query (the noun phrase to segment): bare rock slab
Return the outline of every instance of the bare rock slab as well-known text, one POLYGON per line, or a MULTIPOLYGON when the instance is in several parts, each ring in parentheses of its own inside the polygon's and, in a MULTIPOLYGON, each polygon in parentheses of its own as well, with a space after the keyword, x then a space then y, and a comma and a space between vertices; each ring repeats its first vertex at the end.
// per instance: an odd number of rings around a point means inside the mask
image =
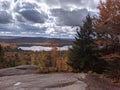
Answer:
POLYGON ((0 77, 0 90, 86 90, 87 84, 82 81, 81 79, 81 81, 77 78, 81 78, 79 79, 83 78, 79 76, 81 76, 81 74, 67 73, 63 73, 61 74, 39 74, 41 75, 37 74, 26 75, 22 75, 16 76, 18 75, 12 76, 10 76, 0 77))
POLYGON ((32 73, 38 69, 38 66, 32 65, 22 65, 20 66, 14 67, 2 69, 0 69, 0 77, 5 76, 19 75, 27 74, 31 74, 32 73))

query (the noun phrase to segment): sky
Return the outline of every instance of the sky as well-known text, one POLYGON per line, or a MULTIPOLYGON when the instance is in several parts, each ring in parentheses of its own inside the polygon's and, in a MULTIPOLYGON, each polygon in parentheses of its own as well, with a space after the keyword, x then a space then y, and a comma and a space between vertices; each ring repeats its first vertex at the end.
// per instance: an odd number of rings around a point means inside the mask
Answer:
POLYGON ((74 38, 76 31, 77 26, 83 25, 82 24, 82 22, 85 18, 88 13, 92 16, 96 14, 98 14, 98 10, 96 7, 98 6, 99 2, 99 0, 0 0, 0 36, 19 36, 36 37, 40 37, 59 38, 74 38))

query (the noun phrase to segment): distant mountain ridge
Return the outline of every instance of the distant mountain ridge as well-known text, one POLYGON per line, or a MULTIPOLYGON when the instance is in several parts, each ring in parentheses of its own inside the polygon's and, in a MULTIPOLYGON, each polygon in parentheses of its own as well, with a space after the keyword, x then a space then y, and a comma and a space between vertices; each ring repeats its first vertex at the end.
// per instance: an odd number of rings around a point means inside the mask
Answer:
POLYGON ((18 38, 20 37, 14 36, 0 36, 0 39, 13 39, 18 38))
POLYGON ((38 37, 23 37, 9 36, 0 36, 0 42, 3 43, 41 43, 50 42, 48 41, 53 40, 58 43, 62 43, 71 44, 73 41, 73 39, 66 39, 56 38, 52 38, 38 37))

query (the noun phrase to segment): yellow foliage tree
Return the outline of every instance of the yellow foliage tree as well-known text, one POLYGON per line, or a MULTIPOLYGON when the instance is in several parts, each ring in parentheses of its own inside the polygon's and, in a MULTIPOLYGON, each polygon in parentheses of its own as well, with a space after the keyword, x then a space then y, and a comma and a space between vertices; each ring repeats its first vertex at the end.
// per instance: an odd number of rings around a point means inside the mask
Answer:
POLYGON ((53 67, 56 67, 56 61, 58 57, 58 49, 57 48, 58 44, 53 40, 51 40, 50 45, 50 47, 52 47, 51 53, 51 57, 53 61, 52 62, 53 67))

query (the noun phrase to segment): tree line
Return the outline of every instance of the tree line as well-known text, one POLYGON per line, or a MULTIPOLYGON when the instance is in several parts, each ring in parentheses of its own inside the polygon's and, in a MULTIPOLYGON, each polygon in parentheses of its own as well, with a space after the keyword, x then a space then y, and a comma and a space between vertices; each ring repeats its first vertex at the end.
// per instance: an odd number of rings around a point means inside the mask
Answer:
POLYGON ((0 45, 0 68, 5 68, 12 67, 20 65, 35 65, 39 66, 40 69, 39 72, 48 72, 52 71, 50 72, 61 71, 69 71, 70 69, 68 65, 67 64, 67 51, 58 51, 57 48, 58 44, 54 41, 52 40, 50 45, 52 48, 52 50, 50 51, 41 51, 37 52, 36 50, 36 52, 30 51, 24 51, 15 49, 13 51, 12 48, 8 47, 10 48, 9 50, 5 48, 0 45), (50 71, 48 70, 51 69, 50 71))

